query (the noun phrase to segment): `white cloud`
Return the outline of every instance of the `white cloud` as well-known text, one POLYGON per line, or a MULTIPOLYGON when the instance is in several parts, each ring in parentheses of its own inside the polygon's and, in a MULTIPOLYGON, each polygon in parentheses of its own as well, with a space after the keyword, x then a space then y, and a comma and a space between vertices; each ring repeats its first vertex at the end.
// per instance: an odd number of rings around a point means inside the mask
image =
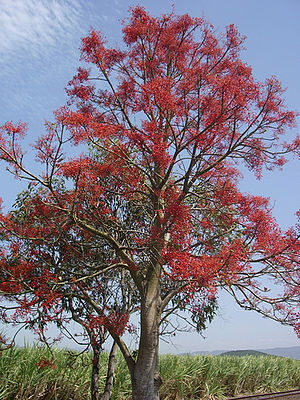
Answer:
POLYGON ((72 36, 73 32, 78 29, 80 17, 81 6, 78 0, 0 0, 0 53, 2 57, 11 56, 21 51, 25 51, 30 53, 35 56, 43 53, 44 49, 48 49, 55 45, 64 38, 72 36))

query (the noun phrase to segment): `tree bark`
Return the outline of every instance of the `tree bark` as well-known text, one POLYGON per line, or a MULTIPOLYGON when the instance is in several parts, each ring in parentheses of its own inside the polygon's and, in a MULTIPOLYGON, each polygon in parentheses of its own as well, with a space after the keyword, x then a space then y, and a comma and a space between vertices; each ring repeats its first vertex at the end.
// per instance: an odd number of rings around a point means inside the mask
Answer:
POLYGON ((100 400, 108 400, 111 398, 113 386, 114 375, 116 363, 116 356, 118 347, 116 342, 114 341, 111 349, 109 357, 107 374, 104 392, 100 398, 100 400))
POLYGON ((142 301, 141 308, 141 333, 137 359, 131 379, 132 379, 132 400, 159 400, 159 391, 161 383, 161 379, 158 372, 158 360, 159 338, 160 303, 160 300, 156 289, 154 295, 148 296, 145 301, 142 301))
POLYGON ((93 349, 92 371, 91 384, 91 400, 100 400, 99 389, 99 361, 100 351, 101 349, 99 344, 98 343, 94 343, 92 347, 93 349))

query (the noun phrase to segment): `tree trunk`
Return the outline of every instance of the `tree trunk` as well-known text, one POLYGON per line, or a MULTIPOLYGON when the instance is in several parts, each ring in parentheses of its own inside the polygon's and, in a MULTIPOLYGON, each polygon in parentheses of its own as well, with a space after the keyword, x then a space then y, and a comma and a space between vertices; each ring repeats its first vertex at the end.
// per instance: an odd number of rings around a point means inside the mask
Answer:
POLYGON ((132 400, 159 400, 160 398, 159 394, 160 388, 162 381, 161 377, 159 376, 157 359, 149 354, 148 357, 140 358, 140 361, 135 365, 133 377, 132 382, 132 400))
POLYGON ((99 362, 100 350, 100 346, 98 343, 94 343, 92 347, 93 349, 92 371, 91 384, 91 400, 100 400, 99 389, 99 362))
POLYGON ((117 349, 118 347, 116 342, 114 341, 113 345, 111 349, 109 357, 107 374, 104 392, 100 398, 100 400, 109 400, 111 397, 113 387, 114 371, 115 373, 116 359, 117 349))
POLYGON ((158 295, 155 292, 155 296, 149 297, 141 304, 141 333, 137 360, 131 377, 132 383, 132 400, 159 400, 159 391, 161 383, 161 379, 158 372, 159 327, 160 313, 160 304, 158 295))

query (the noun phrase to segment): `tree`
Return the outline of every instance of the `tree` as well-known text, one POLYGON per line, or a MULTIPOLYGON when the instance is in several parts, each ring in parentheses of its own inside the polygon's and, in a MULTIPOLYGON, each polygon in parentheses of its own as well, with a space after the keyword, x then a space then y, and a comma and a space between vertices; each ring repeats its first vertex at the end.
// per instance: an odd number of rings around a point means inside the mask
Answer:
POLYGON ((23 318, 43 331, 44 324, 52 320, 62 325, 71 314, 94 332, 108 332, 122 352, 130 372, 133 400, 159 399, 160 377, 158 371, 159 333, 168 322, 169 316, 177 312, 188 312, 199 331, 214 314, 218 287, 222 287, 232 294, 240 305, 286 324, 293 325, 299 336, 299 236, 296 227, 283 232, 273 219, 268 199, 239 192, 238 184, 243 164, 260 179, 264 168, 271 169, 284 166, 286 153, 299 153, 299 138, 282 140, 283 135, 295 124, 296 113, 287 110, 282 99, 283 90, 275 76, 262 83, 256 82, 249 66, 241 61, 239 55, 243 39, 232 24, 224 35, 215 36, 212 26, 202 19, 170 14, 158 18, 150 16, 143 7, 135 7, 123 29, 124 49, 109 48, 100 32, 93 30, 82 40, 81 57, 92 69, 81 68, 67 86, 70 103, 55 112, 55 122, 46 124, 47 132, 35 144, 36 154, 44 169, 41 174, 26 169, 19 140, 26 130, 25 124, 8 122, 1 127, 0 155, 19 178, 29 180, 29 189, 12 212, 1 216, 1 232, 4 242, 1 258, 1 294, 17 304, 13 319, 23 318), (133 357, 121 336, 125 330, 132 330, 129 320, 131 313, 139 313, 140 321, 137 357, 133 357), (280 294, 266 288, 265 276, 280 287, 280 294), (79 146, 82 155, 66 158, 73 146, 79 146))

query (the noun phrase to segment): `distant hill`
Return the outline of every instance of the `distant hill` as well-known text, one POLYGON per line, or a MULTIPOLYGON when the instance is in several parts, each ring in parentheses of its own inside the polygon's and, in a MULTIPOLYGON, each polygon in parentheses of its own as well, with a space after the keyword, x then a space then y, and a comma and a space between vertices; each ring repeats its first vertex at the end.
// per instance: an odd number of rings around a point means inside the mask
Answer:
MULTIPOLYGON (((266 349, 256 349, 255 351, 259 352, 260 353, 264 353, 270 355, 285 357, 291 358, 295 359, 300 360, 300 346, 295 346, 291 347, 270 348, 266 349)), ((230 352, 229 350, 225 350, 207 351, 199 351, 191 353, 189 354, 194 355, 218 355, 230 352)), ((249 352, 249 349, 245 351, 249 352)))
POLYGON ((237 357, 248 356, 267 356, 269 357, 270 355, 266 353, 260 351, 252 350, 236 350, 234 351, 228 351, 220 354, 220 356, 233 356, 237 357))
POLYGON ((300 360, 300 346, 294 346, 292 347, 275 348, 263 349, 259 349, 259 351, 261 351, 270 355, 273 355, 278 356, 291 358, 295 359, 300 360))

